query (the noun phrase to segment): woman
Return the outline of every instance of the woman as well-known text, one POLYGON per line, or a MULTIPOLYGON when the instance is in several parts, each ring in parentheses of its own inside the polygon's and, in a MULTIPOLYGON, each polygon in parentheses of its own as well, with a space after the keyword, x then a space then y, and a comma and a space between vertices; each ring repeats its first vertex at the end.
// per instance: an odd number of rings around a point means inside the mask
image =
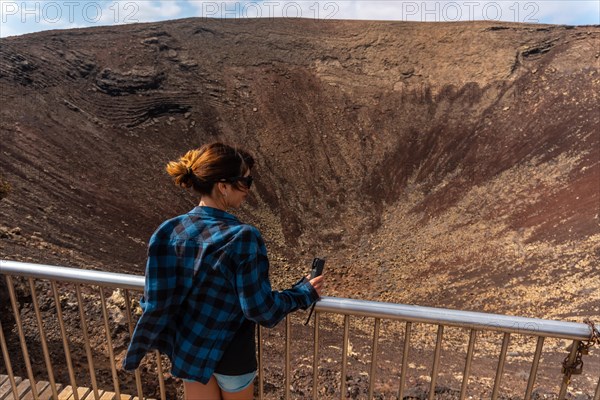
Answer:
POLYGON ((141 304, 143 313, 137 324, 123 364, 125 369, 136 369, 149 349, 157 349, 171 359, 172 374, 184 380, 185 398, 191 400, 252 399, 257 365, 255 354, 255 323, 272 328, 289 313, 300 308, 305 309, 319 298, 324 277, 311 279, 303 278, 290 289, 279 292, 272 291, 268 275, 269 265, 265 245, 260 233, 255 227, 241 222, 226 210, 239 208, 247 196, 252 184, 250 172, 255 160, 246 152, 221 143, 212 143, 188 152, 178 161, 169 163, 166 169, 178 185, 195 190, 200 196, 200 204, 188 213, 163 222, 151 238, 149 244, 145 289, 141 304))

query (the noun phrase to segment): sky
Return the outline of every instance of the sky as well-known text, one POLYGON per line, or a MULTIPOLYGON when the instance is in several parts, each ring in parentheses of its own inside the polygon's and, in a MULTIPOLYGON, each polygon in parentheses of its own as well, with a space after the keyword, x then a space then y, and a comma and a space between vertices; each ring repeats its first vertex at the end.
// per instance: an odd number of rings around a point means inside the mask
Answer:
POLYGON ((160 21, 192 17, 213 18, 292 18, 382 20, 444 22, 478 20, 570 25, 600 25, 600 0, 546 0, 524 1, 512 0, 484 1, 480 0, 446 1, 417 0, 413 1, 383 0, 221 0, 214 1, 202 0, 176 0, 158 1, 136 0, 86 0, 36 1, 0 0, 0 37, 4 37, 40 31, 160 21))

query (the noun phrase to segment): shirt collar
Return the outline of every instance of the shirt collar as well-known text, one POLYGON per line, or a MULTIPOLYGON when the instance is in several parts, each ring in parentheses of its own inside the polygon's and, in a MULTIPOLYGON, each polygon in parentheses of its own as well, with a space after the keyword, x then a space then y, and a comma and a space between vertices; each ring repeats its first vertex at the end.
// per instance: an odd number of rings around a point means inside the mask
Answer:
POLYGON ((226 212, 219 209, 206 206, 196 206, 188 213, 191 214, 200 215, 220 219, 227 219, 239 222, 238 218, 232 214, 226 212))

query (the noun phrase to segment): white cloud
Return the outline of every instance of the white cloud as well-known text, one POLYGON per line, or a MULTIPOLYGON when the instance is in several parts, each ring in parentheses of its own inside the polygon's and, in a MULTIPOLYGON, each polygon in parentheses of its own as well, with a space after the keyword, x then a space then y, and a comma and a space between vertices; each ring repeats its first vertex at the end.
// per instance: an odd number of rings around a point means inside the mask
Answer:
POLYGON ((189 17, 233 18, 298 17, 317 19, 403 20, 408 21, 436 21, 499 20, 503 21, 578 25, 587 24, 600 24, 600 2, 596 0, 563 1, 553 0, 463 0, 459 1, 407 0, 177 0, 156 1, 146 0, 100 0, 38 1, 0 0, 0 14, 1 18, 0 33, 2 37, 49 29, 148 22, 189 17))
POLYGON ((296 17, 328 19, 391 20, 441 22, 480 20, 493 20, 513 22, 568 24, 599 23, 599 2, 595 0, 568 1, 542 0, 533 1, 529 0, 465 0, 461 1, 431 0, 310 0, 262 0, 258 1, 238 0, 187 0, 192 16, 220 18, 243 17, 296 17))
POLYGON ((127 2, 130 6, 129 10, 131 18, 139 20, 139 22, 148 22, 160 20, 165 20, 179 18, 183 17, 182 12, 182 8, 179 4, 180 2, 172 0, 166 1, 137 1, 127 2))
POLYGON ((32 1, 0 0, 1 36, 15 35, 43 30, 62 29, 143 22, 171 19, 183 17, 181 8, 178 1, 116 1, 94 1, 90 0, 70 1, 32 1))
POLYGON ((0 38, 21 34, 22 33, 18 32, 11 27, 5 24, 0 24, 0 38))
POLYGON ((346 19, 377 20, 391 20, 441 22, 480 20, 494 20, 510 22, 543 23, 563 24, 600 23, 600 4, 597 0, 567 1, 540 0, 536 1, 517 1, 513 0, 485 1, 468 0, 462 1, 402 1, 357 0, 353 1, 336 1, 340 8, 339 13, 335 18, 346 19))
MULTIPOLYGON (((232 0, 222 0, 218 1, 204 0, 186 0, 193 12, 191 16, 200 17, 218 18, 243 17, 244 14, 253 17, 264 17, 269 16, 264 12, 271 6, 265 6, 262 1, 232 0)), ((273 3, 281 3, 280 1, 273 3)))
POLYGON ((535 2, 538 8, 539 19, 545 23, 573 25, 580 24, 600 24, 600 4, 597 0, 587 1, 541 1, 535 2))

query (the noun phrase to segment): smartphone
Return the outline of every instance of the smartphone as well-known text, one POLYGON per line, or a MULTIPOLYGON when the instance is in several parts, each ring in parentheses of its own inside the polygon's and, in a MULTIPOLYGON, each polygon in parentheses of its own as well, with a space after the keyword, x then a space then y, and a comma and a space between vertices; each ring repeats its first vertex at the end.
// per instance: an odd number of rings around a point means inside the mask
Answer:
POLYGON ((312 279, 318 276, 322 275, 325 263, 325 260, 320 258, 314 258, 312 264, 311 275, 310 279, 312 279))

